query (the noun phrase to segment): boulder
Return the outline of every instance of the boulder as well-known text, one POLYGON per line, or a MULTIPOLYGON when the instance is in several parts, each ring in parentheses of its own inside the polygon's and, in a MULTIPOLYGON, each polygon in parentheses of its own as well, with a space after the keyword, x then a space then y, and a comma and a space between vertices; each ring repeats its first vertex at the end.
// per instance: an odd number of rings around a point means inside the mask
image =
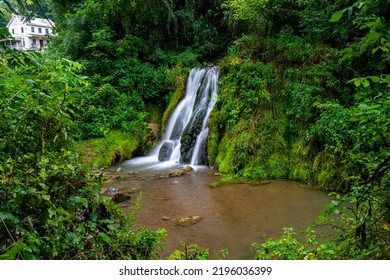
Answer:
POLYGON ((119 193, 119 189, 118 188, 114 186, 110 186, 103 194, 107 196, 113 196, 119 193))
POLYGON ((193 169, 191 166, 187 165, 183 170, 186 172, 190 172, 194 170, 193 169))
POLYGON ((116 170, 117 173, 122 172, 123 168, 122 170, 122 167, 118 167, 116 170))
POLYGON ((172 141, 165 141, 161 147, 159 152, 159 156, 158 157, 159 161, 165 161, 169 160, 174 148, 174 142, 172 141))
POLYGON ((179 177, 184 175, 184 170, 178 169, 172 169, 170 170, 169 171, 169 177, 179 177))

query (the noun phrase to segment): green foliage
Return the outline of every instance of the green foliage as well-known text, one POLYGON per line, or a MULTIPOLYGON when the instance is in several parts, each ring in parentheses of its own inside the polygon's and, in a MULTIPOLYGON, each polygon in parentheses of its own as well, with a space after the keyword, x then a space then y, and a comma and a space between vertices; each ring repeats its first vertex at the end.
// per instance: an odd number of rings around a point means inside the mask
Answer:
MULTIPOLYGON (((221 70, 220 91, 217 104, 212 113, 210 121, 211 136, 209 140, 209 148, 210 162, 218 161, 220 172, 232 173, 249 178, 286 178, 314 182, 321 171, 316 174, 312 173, 313 161, 313 149, 319 148, 315 143, 315 138, 310 132, 310 123, 314 123, 320 111, 314 105, 318 100, 323 100, 331 89, 336 89, 339 82, 334 76, 337 69, 328 60, 336 55, 321 47, 312 46, 296 36, 286 33, 282 33, 276 38, 271 38, 258 41, 254 36, 245 36, 235 42, 229 51, 229 55, 220 64, 221 70)), ((331 176, 325 181, 329 183, 331 176)))
POLYGON ((164 235, 163 230, 155 233, 145 230, 137 230, 129 218, 125 218, 121 209, 107 198, 98 196, 100 189, 100 179, 85 169, 70 152, 55 152, 37 160, 34 154, 25 154, 23 158, 16 160, 8 159, 1 167, 0 177, 1 181, 0 196, 2 200, 0 215, 3 226, 0 231, 2 243, 0 249, 4 258, 27 259, 135 259, 155 258, 154 249, 159 245, 159 241, 164 235), (135 231, 129 231, 130 226, 135 231))
POLYGON ((183 251, 177 250, 174 251, 168 258, 168 260, 209 260, 209 251, 206 249, 202 247, 197 244, 190 244, 184 243, 183 246, 183 251))
MULTIPOLYGON (((35 55, 8 51, 1 54, 0 73, 1 77, 0 88, 0 198, 2 202, 0 208, 0 259, 147 259, 156 258, 155 250, 165 235, 165 230, 154 232, 140 228, 131 217, 125 217, 121 209, 108 198, 100 195, 101 178, 89 171, 89 166, 80 163, 77 155, 68 150, 73 140, 70 133, 74 128, 73 120, 78 118, 77 111, 82 108, 78 98, 88 85, 84 77, 79 74, 83 67, 79 64, 68 60, 54 60, 35 55)), ((103 95, 112 88, 108 87, 99 92, 103 95)))
POLYGON ((79 89, 81 85, 86 85, 86 81, 77 74, 82 65, 67 60, 55 61, 50 61, 40 60, 38 56, 37 59, 30 64, 13 69, 9 68, 2 73, 0 108, 1 112, 0 130, 2 135, 0 139, 2 151, 13 155, 18 155, 28 152, 40 150, 41 154, 44 155, 46 148, 59 147, 66 145, 68 135, 71 125, 71 116, 73 113, 70 104, 75 103, 73 92, 79 89))

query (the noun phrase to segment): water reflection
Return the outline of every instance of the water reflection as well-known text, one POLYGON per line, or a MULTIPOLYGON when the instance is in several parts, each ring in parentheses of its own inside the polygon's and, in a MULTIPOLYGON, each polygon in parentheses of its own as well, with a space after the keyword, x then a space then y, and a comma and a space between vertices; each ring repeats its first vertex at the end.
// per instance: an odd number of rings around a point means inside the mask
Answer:
MULTIPOLYGON (((248 248, 251 243, 264 241, 269 237, 279 237, 283 227, 293 227, 297 232, 311 225, 318 216, 319 212, 330 199, 326 192, 311 190, 291 181, 274 181, 264 186, 252 186, 244 184, 230 184, 213 189, 209 187, 210 183, 219 179, 207 168, 197 168, 197 170, 180 177, 169 178, 167 169, 163 168, 146 171, 138 171, 133 173, 131 165, 124 164, 122 173, 126 175, 124 180, 112 180, 104 183, 105 188, 114 185, 120 189, 137 189, 142 190, 142 204, 138 214, 139 222, 147 228, 154 230, 165 228, 168 235, 165 246, 165 250, 160 254, 163 259, 177 249, 182 249, 181 244, 186 243, 195 243, 210 250, 210 254, 213 259, 219 258, 219 251, 225 248, 229 249, 228 259, 251 259, 252 257, 248 248), (187 227, 177 225, 176 221, 186 216, 199 216, 203 218, 197 223, 187 227)), ((127 204, 121 204, 125 211, 129 211, 135 199, 131 199, 127 204)))

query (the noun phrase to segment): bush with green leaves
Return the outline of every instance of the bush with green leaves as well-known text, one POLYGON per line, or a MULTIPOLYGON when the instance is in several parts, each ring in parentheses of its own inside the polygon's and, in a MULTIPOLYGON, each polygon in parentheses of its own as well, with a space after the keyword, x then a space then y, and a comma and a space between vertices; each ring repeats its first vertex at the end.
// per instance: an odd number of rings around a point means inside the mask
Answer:
POLYGON ((113 203, 109 198, 100 195, 101 178, 90 171, 89 167, 80 163, 77 155, 68 150, 73 140, 69 133, 73 128, 73 121, 77 116, 75 111, 80 105, 77 98, 87 83, 79 74, 82 65, 66 60, 52 60, 36 55, 12 52, 3 52, 0 67, 1 80, 0 85, 0 181, 0 259, 147 259, 156 258, 156 248, 165 235, 165 230, 154 232, 139 227, 132 217, 125 217, 121 208, 113 203))

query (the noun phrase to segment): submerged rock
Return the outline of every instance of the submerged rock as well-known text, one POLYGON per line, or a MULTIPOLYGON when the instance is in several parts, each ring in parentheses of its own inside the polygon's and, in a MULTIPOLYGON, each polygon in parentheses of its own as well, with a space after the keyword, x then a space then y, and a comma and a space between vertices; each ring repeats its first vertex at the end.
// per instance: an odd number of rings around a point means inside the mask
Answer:
POLYGON ((184 217, 176 221, 176 225, 181 226, 182 226, 186 227, 191 226, 197 223, 202 220, 202 217, 200 216, 186 216, 188 217, 184 217))

